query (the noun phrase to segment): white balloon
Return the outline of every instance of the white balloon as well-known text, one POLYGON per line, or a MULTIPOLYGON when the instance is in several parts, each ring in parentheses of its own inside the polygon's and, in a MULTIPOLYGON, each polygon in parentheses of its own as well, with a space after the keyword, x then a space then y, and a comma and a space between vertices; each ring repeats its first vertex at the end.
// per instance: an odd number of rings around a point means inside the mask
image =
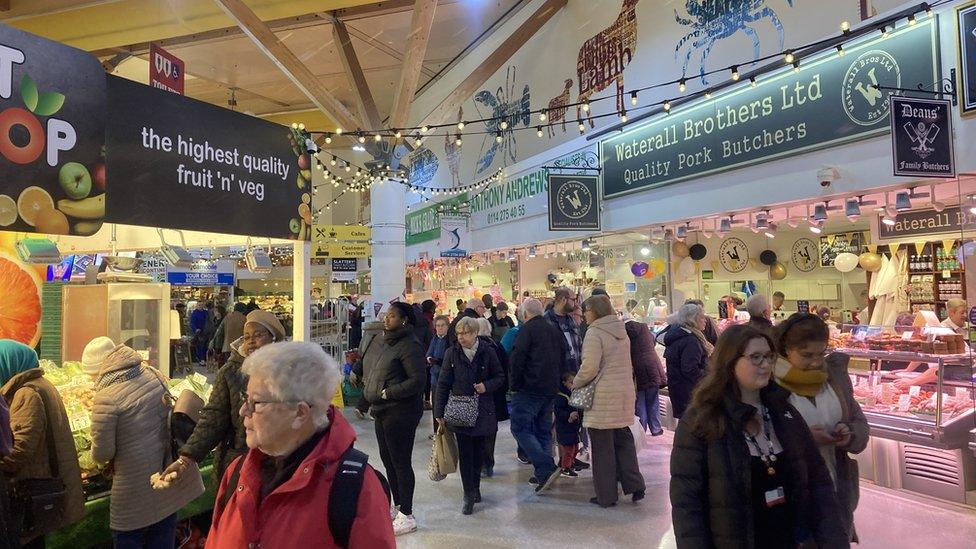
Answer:
POLYGON ((837 270, 843 273, 851 272, 853 270, 857 267, 859 261, 859 257, 852 253, 845 252, 838 255, 834 261, 834 265, 837 270))
POLYGON ((680 276, 685 279, 692 279, 696 275, 696 271, 695 262, 689 257, 684 257, 679 263, 677 271, 680 276))

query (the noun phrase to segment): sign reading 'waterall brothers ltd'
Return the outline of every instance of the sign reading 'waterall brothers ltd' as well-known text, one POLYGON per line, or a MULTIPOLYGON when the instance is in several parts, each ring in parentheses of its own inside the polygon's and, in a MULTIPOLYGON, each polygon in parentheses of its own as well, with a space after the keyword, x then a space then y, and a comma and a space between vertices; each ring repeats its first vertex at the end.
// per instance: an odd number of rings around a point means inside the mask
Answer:
POLYGON ((930 87, 940 79, 937 57, 937 29, 933 17, 890 33, 888 37, 864 41, 845 48, 845 56, 833 51, 802 60, 799 73, 788 68, 774 75, 759 77, 754 88, 746 82, 710 100, 675 109, 642 126, 601 142, 601 156, 604 197, 613 197, 723 171, 882 134, 889 130, 889 90, 875 88, 913 88, 920 84, 930 87))

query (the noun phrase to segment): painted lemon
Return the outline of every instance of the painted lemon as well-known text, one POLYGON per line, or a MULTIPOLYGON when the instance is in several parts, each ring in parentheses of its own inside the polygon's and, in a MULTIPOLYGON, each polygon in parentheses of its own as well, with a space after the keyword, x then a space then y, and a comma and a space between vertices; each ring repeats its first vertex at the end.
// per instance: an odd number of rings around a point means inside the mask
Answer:
POLYGON ((13 224, 18 218, 17 205, 13 198, 7 195, 0 195, 0 226, 6 227, 13 224))

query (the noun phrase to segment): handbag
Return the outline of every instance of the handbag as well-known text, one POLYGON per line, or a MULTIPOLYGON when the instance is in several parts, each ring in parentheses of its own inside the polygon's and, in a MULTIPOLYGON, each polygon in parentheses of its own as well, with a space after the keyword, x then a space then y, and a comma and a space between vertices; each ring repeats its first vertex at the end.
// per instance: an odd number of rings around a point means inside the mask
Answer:
MULTIPOLYGON (((19 480, 14 484, 12 498, 14 511, 20 513, 20 519, 13 523, 14 527, 20 527, 20 536, 24 538, 32 538, 49 533, 61 527, 65 508, 66 496, 66 488, 60 473, 52 430, 49 424, 45 435, 51 478, 36 478, 19 480)), ((42 400, 47 410, 55 409, 42 394, 42 400)))
POLYGON ((582 387, 573 389, 569 398, 569 403, 572 407, 583 410, 588 410, 592 409, 596 386, 605 371, 601 368, 596 377, 589 383, 582 387))
POLYGON ((474 427, 477 421, 478 415, 479 395, 458 395, 450 394, 445 406, 443 418, 448 425, 456 427, 474 427))
POLYGON ((443 428, 439 428, 435 435, 433 446, 433 454, 437 461, 438 469, 442 474, 447 475, 457 471, 458 459, 458 450, 455 439, 447 429, 443 428))

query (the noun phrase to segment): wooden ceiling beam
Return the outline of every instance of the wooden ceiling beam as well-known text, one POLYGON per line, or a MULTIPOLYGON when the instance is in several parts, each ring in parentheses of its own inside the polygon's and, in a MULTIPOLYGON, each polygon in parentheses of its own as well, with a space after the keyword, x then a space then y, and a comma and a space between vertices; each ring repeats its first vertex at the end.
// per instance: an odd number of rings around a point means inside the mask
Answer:
MULTIPOLYGON (((350 35, 362 41, 371 47, 381 52, 402 64, 404 60, 404 53, 376 39, 367 33, 360 30, 353 26, 345 25, 350 35)), ((424 75, 432 79, 436 74, 434 70, 424 65, 421 69, 424 75)))
POLYGON ((411 29, 407 39, 406 54, 404 58, 400 81, 395 94, 390 117, 390 127, 395 128, 401 128, 408 123, 411 105, 418 87, 438 0, 416 0, 411 23, 411 29))
POLYGON ((333 19, 332 24, 332 31, 335 47, 343 67, 345 75, 355 94, 361 119, 372 129, 381 127, 382 121, 380 116, 358 57, 351 41, 351 37, 345 25, 341 20, 333 19))
POLYGON ((362 122, 325 87, 306 65, 301 62, 295 54, 282 43, 270 28, 241 0, 214 0, 224 11, 244 32, 255 44, 320 110, 334 120, 347 132, 363 127, 362 122))
POLYGON ((567 0, 548 0, 509 36, 453 90, 416 126, 442 124, 454 116, 460 106, 467 100, 494 74, 530 39, 549 21, 553 15, 567 4, 567 0))

